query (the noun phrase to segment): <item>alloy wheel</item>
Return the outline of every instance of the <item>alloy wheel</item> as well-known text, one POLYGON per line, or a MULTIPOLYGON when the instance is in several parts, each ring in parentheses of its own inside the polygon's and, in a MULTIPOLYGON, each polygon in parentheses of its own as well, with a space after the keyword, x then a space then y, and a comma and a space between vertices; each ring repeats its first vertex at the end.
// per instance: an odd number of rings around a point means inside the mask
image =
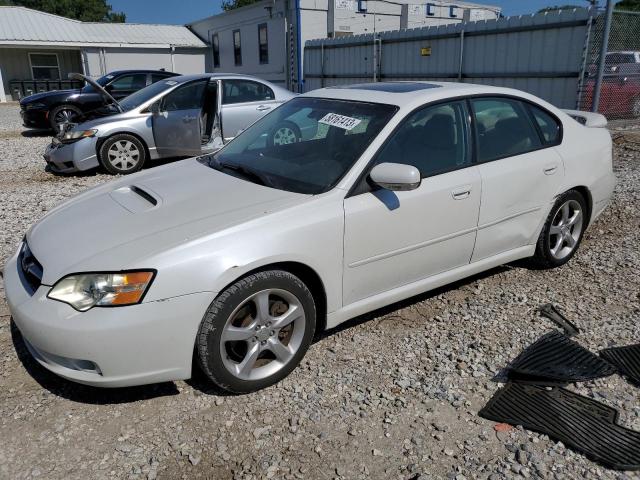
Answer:
POLYGON ((579 242, 583 227, 583 221, 584 217, 581 205, 578 201, 572 199, 567 201, 560 206, 556 212, 550 226, 549 233, 549 240, 550 252, 553 257, 558 260, 562 260, 573 252, 579 242))
POLYGON ((287 127, 279 127, 275 132, 273 136, 273 144, 277 146, 280 145, 285 145, 295 143, 298 141, 297 135, 291 128, 287 127))
POLYGON ((109 147, 107 154, 109 163, 116 169, 124 171, 129 170, 136 166, 140 160, 140 152, 137 146, 132 142, 128 140, 119 140, 109 147))
POLYGON ((55 113, 54 121, 57 125, 70 123, 74 123, 77 118, 77 113, 70 109, 62 109, 55 113))
POLYGON ((299 299, 289 291, 278 289, 267 289, 253 294, 241 303, 230 315, 222 331, 220 345, 223 363, 226 369, 235 377, 242 380, 257 380, 269 377, 284 367, 295 355, 302 344, 305 332, 306 324, 304 309, 299 299))

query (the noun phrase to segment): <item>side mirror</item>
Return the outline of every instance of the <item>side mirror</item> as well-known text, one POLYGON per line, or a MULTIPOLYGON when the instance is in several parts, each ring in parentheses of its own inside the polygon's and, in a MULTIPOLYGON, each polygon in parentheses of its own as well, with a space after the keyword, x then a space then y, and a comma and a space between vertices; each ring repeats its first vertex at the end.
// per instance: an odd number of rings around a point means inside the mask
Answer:
POLYGON ((157 101, 155 102, 149 106, 149 111, 153 114, 155 115, 160 113, 160 108, 161 102, 159 101, 157 101))
POLYGON ((393 163, 383 163, 374 167, 369 174, 370 179, 379 186, 385 189, 393 191, 407 191, 417 189, 421 183, 421 175, 419 171, 416 167, 409 165, 393 163))

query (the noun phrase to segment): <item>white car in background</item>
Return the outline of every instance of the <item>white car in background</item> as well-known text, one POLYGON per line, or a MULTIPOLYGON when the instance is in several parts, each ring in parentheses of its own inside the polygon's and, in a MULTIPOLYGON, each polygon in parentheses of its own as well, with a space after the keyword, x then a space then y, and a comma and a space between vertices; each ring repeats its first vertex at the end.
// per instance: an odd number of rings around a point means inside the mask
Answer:
POLYGON ((4 270, 6 295, 12 315, 30 351, 43 366, 65 378, 96 386, 115 387, 190 378, 194 354, 210 381, 232 392, 249 392, 271 385, 287 376, 301 360, 316 333, 364 313, 514 260, 527 258, 545 268, 562 266, 576 253, 586 227, 603 211, 613 193, 612 144, 604 117, 597 114, 562 111, 531 95, 510 89, 464 84, 397 82, 326 88, 294 98, 248 128, 219 152, 132 175, 87 191, 53 210, 31 228, 4 270), (269 140, 282 123, 295 124, 303 133, 296 142, 276 144, 269 140))

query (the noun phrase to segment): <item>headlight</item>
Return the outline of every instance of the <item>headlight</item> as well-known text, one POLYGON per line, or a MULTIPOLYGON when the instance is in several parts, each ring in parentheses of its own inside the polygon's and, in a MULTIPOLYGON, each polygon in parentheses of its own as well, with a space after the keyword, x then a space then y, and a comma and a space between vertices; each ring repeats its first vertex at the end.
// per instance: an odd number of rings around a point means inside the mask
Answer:
POLYGON ((98 131, 97 129, 89 129, 91 130, 77 131, 68 131, 62 136, 61 141, 65 143, 71 143, 86 137, 92 137, 96 135, 98 131))
POLYGON ((25 107, 26 110, 33 110, 46 109, 47 107, 45 104, 41 103, 32 103, 30 104, 26 104, 25 107))
POLYGON ((48 297, 68 304, 78 311, 86 311, 95 306, 102 307, 111 307, 137 304, 141 302, 155 275, 155 271, 132 271, 129 272, 73 274, 58 281, 49 292, 48 297))

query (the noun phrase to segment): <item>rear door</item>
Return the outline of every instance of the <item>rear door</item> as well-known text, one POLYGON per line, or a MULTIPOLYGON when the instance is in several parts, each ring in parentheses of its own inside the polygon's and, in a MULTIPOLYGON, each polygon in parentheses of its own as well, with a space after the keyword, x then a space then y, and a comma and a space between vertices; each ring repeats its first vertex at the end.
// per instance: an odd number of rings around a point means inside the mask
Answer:
POLYGON ((167 94, 152 109, 153 134, 158 154, 163 157, 200 155, 202 140, 201 125, 200 121, 205 90, 207 79, 189 83, 178 87, 167 94))
POLYGON ((537 231, 546 214, 548 205, 552 202, 564 176, 564 166, 561 158, 554 147, 560 141, 561 131, 560 123, 554 116, 542 109, 516 99, 503 97, 484 97, 470 100, 476 128, 478 166, 482 181, 482 195, 477 237, 472 262, 535 243, 537 231))
POLYGON ((222 91, 222 128, 225 141, 232 139, 241 131, 272 110, 278 106, 273 90, 266 84, 256 81, 245 79, 224 79, 222 91))

